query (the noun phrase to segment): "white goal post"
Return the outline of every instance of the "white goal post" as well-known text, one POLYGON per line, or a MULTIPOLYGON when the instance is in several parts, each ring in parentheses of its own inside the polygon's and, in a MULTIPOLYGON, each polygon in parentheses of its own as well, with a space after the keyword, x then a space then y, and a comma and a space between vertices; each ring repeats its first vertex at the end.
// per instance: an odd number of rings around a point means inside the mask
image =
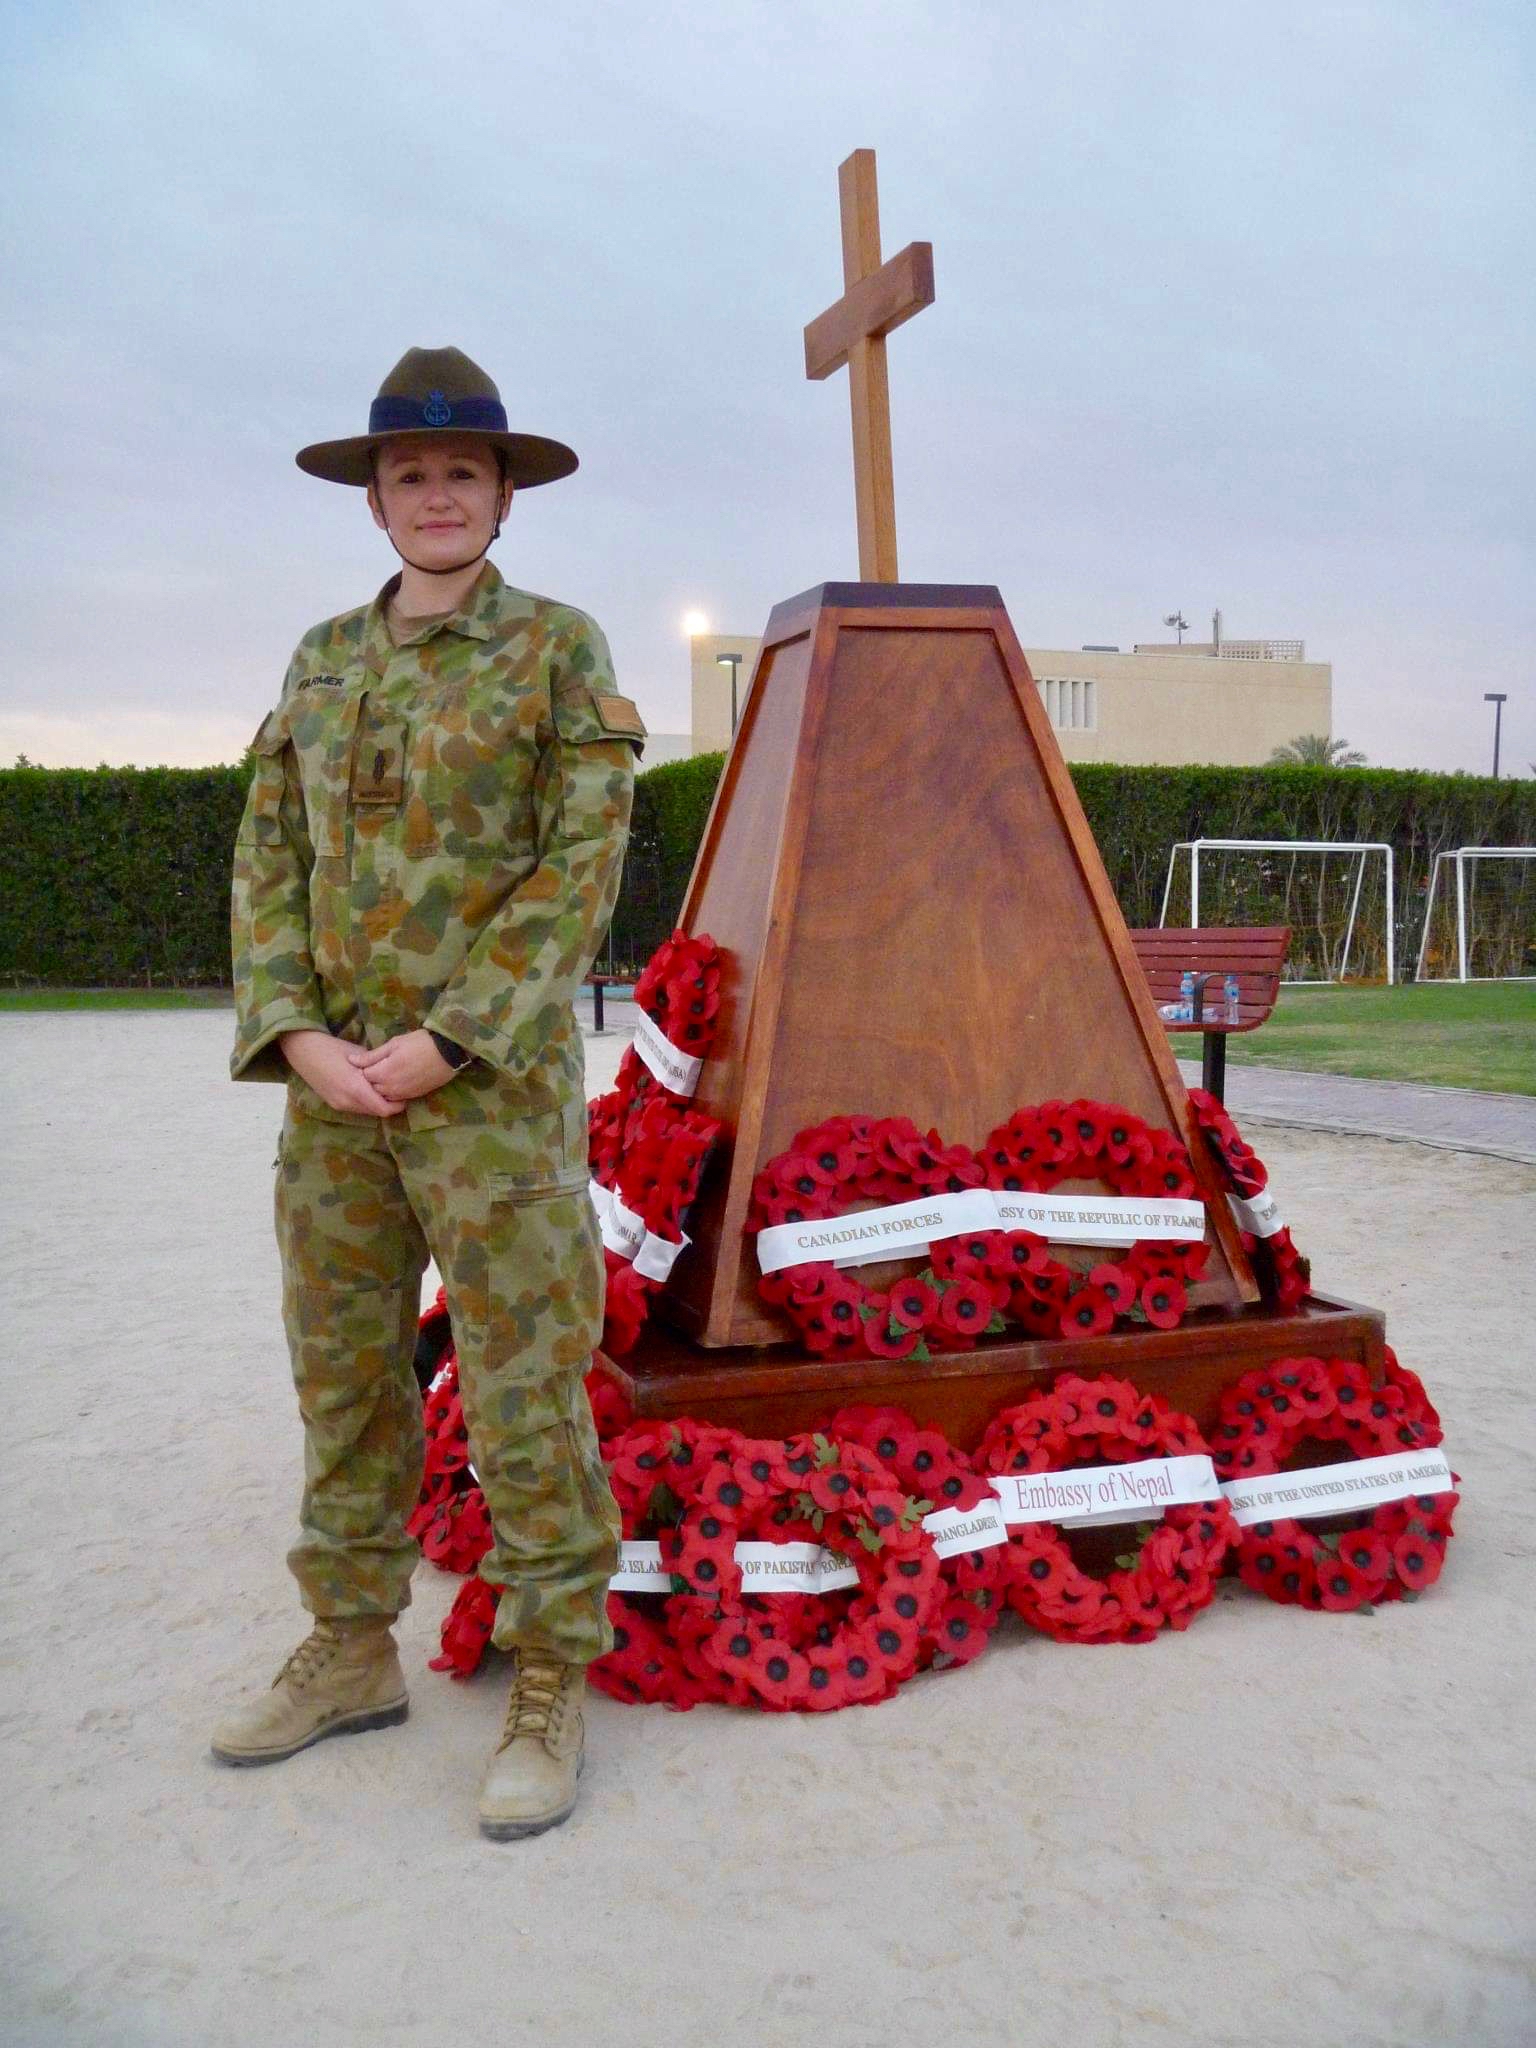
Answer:
POLYGON ((1477 972, 1478 949, 1495 955, 1491 965, 1525 966, 1528 955, 1536 959, 1536 890, 1529 872, 1522 880, 1524 901, 1516 900, 1510 929, 1501 933, 1477 926, 1477 862, 1536 862, 1536 847, 1462 847, 1435 854, 1427 896, 1415 976, 1418 981, 1533 980, 1536 974, 1517 972, 1477 972), (1454 867, 1454 972, 1425 971, 1435 963, 1430 949, 1437 908, 1444 900, 1443 882, 1448 863, 1454 867))
POLYGON ((1354 942, 1368 856, 1379 855, 1383 859, 1385 900, 1384 933, 1387 984, 1395 982, 1395 888, 1393 847, 1389 843, 1239 839, 1200 839, 1175 843, 1171 849, 1159 921, 1160 927, 1167 927, 1169 906, 1179 857, 1188 854, 1190 874, 1190 928, 1199 928, 1201 904, 1200 871, 1203 853, 1308 854, 1355 856, 1356 862, 1340 954, 1335 972, 1323 979, 1342 981, 1347 977, 1354 942))

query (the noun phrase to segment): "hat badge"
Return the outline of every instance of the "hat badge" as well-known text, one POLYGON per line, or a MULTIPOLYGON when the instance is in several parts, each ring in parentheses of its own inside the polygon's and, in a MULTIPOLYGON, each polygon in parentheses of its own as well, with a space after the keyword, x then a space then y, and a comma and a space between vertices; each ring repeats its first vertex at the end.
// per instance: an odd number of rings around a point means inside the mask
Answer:
POLYGON ((428 427, 439 428, 446 426, 452 418, 452 410, 441 390, 431 390, 423 407, 422 418, 428 427))

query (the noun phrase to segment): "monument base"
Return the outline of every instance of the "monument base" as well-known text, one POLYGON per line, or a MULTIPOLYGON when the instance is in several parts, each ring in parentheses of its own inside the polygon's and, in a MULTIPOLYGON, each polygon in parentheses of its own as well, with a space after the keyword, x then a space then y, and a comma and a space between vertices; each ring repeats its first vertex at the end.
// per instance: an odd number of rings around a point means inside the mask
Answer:
POLYGON ((1314 1293, 1299 1310, 1282 1314, 1260 1304, 1237 1313, 1195 1313, 1175 1330, 1131 1329, 1088 1339, 997 1341, 965 1353, 936 1353, 928 1362, 878 1359, 830 1360, 782 1346, 707 1350, 653 1321, 621 1363, 599 1352, 595 1361, 624 1393, 638 1418, 689 1416, 765 1437, 785 1436, 819 1425, 844 1405, 893 1405, 909 1412, 921 1426, 937 1428, 961 1450, 972 1450, 996 1411, 1026 1398, 1061 1371, 1122 1377, 1210 1426, 1222 1391, 1251 1367, 1291 1355, 1342 1357, 1360 1361, 1376 1379, 1383 1368, 1384 1316, 1380 1311, 1314 1293))

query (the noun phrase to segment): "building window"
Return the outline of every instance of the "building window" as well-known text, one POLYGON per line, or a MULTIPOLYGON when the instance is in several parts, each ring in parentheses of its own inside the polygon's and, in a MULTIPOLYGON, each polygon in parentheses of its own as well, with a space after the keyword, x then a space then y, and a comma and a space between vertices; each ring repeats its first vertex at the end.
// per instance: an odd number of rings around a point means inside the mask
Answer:
POLYGON ((1094 679, 1066 678, 1042 678, 1038 685, 1052 728, 1063 731, 1089 731, 1097 728, 1097 685, 1094 679))

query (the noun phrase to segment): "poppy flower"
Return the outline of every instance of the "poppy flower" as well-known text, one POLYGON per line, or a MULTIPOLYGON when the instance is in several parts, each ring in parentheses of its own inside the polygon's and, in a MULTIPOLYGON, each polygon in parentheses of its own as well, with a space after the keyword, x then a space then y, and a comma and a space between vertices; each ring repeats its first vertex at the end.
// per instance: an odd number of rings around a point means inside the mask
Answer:
POLYGON ((1407 1533, 1397 1538, 1392 1547, 1392 1558, 1397 1578, 1402 1585, 1414 1591, 1423 1590, 1438 1578, 1443 1567, 1443 1555, 1439 1548, 1422 1536, 1407 1533))
POLYGON ((913 1178, 919 1188, 926 1191, 955 1192, 981 1184, 984 1178, 983 1169, 969 1148, 962 1143, 933 1150, 931 1161, 914 1169, 913 1178))
POLYGON ((709 1507, 725 1517, 740 1517, 751 1505, 755 1505, 767 1497, 768 1488, 754 1486, 736 1471, 734 1461, 727 1458, 711 1461, 694 1497, 700 1505, 709 1507))
POLYGON ((1365 1603, 1370 1596, 1367 1584, 1335 1558, 1326 1556, 1319 1559, 1316 1570, 1317 1592, 1321 1607, 1330 1611, 1343 1612, 1350 1611, 1365 1603))
POLYGON ((956 1279, 947 1289, 940 1300, 937 1327, 964 1336, 975 1336, 984 1332, 994 1312, 991 1291, 980 1279, 956 1279))
POLYGON ((909 1500, 905 1494, 892 1488, 873 1485, 865 1490, 863 1502, 866 1519, 887 1546, 898 1547, 915 1536, 914 1528, 902 1526, 902 1519, 909 1509, 909 1500))
POLYGON ((1058 1540, 1026 1551, 1020 1546, 1014 1546, 1018 1553, 1012 1561, 1011 1583, 1023 1599, 1033 1605, 1058 1595, 1068 1586, 1076 1570, 1064 1544, 1058 1540))
POLYGON ((1089 1273, 1089 1284, 1097 1288, 1108 1297, 1116 1313, 1125 1313, 1134 1307, 1139 1289, 1138 1279, 1128 1268, 1112 1262, 1096 1265, 1089 1273))
POLYGON ((1115 1440, 1124 1436, 1138 1412, 1147 1406, 1147 1398, 1128 1382, 1105 1377, 1092 1381, 1075 1380, 1072 1384, 1071 1398, 1078 1412, 1076 1421, 1068 1425, 1071 1434, 1090 1433, 1115 1440))
POLYGON ((922 1327, 906 1327, 897 1325, 887 1311, 878 1311, 875 1316, 865 1321, 862 1330, 862 1342, 870 1356, 898 1359, 912 1355, 923 1341, 922 1327))
POLYGON ((1186 1312, 1188 1301, 1184 1288, 1177 1280, 1156 1278, 1147 1281, 1141 1290, 1140 1303, 1148 1322, 1159 1329, 1171 1329, 1177 1326, 1186 1312))
POLYGON ((1089 1285, 1078 1288, 1060 1314, 1058 1326, 1066 1337, 1090 1337, 1102 1334, 1112 1328, 1115 1318, 1115 1307, 1108 1294, 1096 1287, 1089 1285))
POLYGON ((1107 1139, 1111 1116, 1104 1106, 1088 1100, 1077 1100, 1065 1106, 1068 1132, 1078 1151, 1085 1158, 1095 1157, 1103 1149, 1107 1139))
POLYGON ((848 1674, 843 1660, 828 1647, 820 1646, 806 1651, 807 1672, 804 1692, 797 1704, 811 1711, 829 1711, 839 1709, 851 1703, 854 1696, 850 1689, 848 1674))
POLYGON ((686 1580, 695 1591, 716 1594, 740 1581, 733 1557, 738 1525, 734 1518, 702 1505, 690 1512, 679 1526, 661 1531, 661 1556, 670 1571, 686 1580))
POLYGON ((909 1330, 920 1331, 935 1319, 939 1308, 939 1297, 935 1290, 918 1277, 896 1282, 890 1290, 889 1313, 891 1320, 909 1330))
POLYGON ((935 1430, 917 1431, 908 1442, 903 1468, 899 1475, 903 1481, 925 1494, 938 1484, 939 1476, 961 1462, 958 1455, 945 1437, 935 1430))
POLYGON ((807 1475, 805 1488, 817 1506, 825 1512, 846 1512, 856 1504, 855 1477, 839 1464, 817 1469, 807 1475))
POLYGON ((844 1687, 850 1703, 874 1704, 890 1696, 895 1688, 891 1676, 874 1651, 868 1637, 868 1623, 845 1627, 837 1647, 841 1654, 844 1687))
POLYGON ((745 1677, 748 1664, 759 1646, 760 1637, 743 1614, 734 1614, 713 1623, 699 1639, 708 1661, 726 1675, 738 1679, 745 1677))
POLYGON ((946 1602, 924 1637, 924 1649, 931 1653, 935 1668, 957 1667, 972 1661, 989 1645, 992 1631, 984 1614, 968 1599, 961 1597, 946 1602))
POLYGON ((930 1248, 930 1270, 939 1281, 956 1282, 962 1280, 983 1281, 986 1277, 984 1261, 970 1254, 965 1248, 965 1241, 957 1238, 936 1241, 930 1248))
POLYGON ((869 1446, 883 1463, 894 1469, 898 1468, 909 1454, 911 1444, 917 1433, 913 1420, 901 1411, 891 1409, 877 1412, 870 1425, 869 1446))
POLYGON ((451 1671, 455 1677, 468 1677, 478 1668, 492 1633, 500 1591, 474 1575, 462 1584, 441 1630, 439 1655, 429 1661, 429 1669, 451 1671))
POLYGON ((1026 1332, 1039 1337, 1056 1336, 1060 1331, 1061 1306, 1053 1300, 1040 1298, 1034 1294, 1015 1292, 1010 1301, 1010 1312, 1025 1328, 1026 1332))
POLYGON ((783 1711, 798 1705, 807 1683, 809 1672, 808 1659, 790 1645, 773 1639, 757 1642, 745 1666, 747 1683, 768 1707, 783 1711))
POLYGON ((891 1679, 901 1682, 915 1672, 921 1639, 921 1630, 917 1619, 908 1619, 882 1609, 863 1624, 860 1634, 875 1659, 891 1679))

